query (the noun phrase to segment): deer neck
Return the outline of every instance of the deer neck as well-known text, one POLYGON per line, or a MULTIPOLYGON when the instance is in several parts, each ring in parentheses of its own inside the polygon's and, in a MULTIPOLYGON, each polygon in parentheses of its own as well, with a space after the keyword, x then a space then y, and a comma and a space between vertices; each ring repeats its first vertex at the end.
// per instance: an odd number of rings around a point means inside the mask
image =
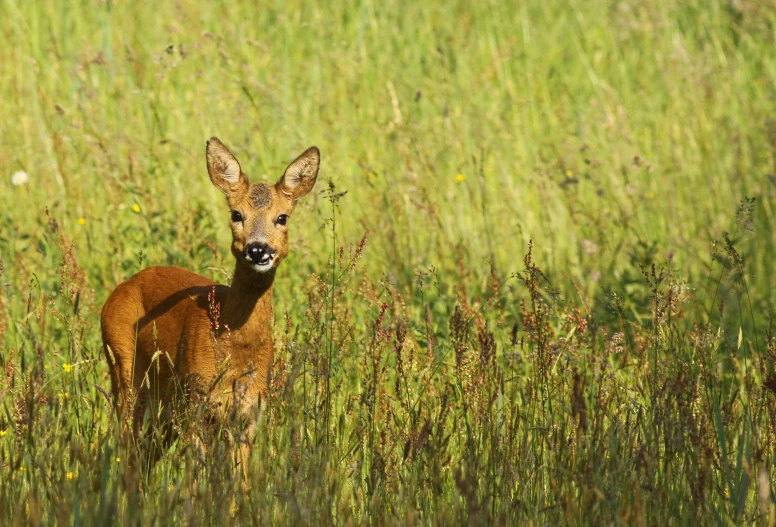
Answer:
POLYGON ((266 383, 274 352, 271 329, 272 315, 272 294, 275 270, 273 269, 265 273, 258 273, 245 264, 238 262, 235 269, 232 284, 223 302, 222 318, 229 331, 230 357, 230 369, 238 375, 248 370, 254 371, 258 380, 266 383))

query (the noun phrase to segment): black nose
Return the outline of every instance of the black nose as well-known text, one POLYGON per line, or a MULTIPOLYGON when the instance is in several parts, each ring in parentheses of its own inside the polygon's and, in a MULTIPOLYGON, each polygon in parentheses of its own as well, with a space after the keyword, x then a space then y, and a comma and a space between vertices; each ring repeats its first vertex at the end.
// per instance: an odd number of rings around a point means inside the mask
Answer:
POLYGON ((273 257, 273 251, 267 244, 261 243, 254 243, 246 246, 244 252, 247 259, 251 262, 257 264, 265 264, 273 257))

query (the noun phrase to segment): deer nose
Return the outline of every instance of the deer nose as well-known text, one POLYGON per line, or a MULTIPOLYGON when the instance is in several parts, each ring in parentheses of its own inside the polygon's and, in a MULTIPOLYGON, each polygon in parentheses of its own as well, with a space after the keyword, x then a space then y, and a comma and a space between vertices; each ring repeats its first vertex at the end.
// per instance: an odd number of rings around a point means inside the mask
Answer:
POLYGON ((271 260, 274 255, 270 246, 264 243, 253 243, 245 247, 244 253, 247 260, 252 263, 261 265, 266 264, 271 260))

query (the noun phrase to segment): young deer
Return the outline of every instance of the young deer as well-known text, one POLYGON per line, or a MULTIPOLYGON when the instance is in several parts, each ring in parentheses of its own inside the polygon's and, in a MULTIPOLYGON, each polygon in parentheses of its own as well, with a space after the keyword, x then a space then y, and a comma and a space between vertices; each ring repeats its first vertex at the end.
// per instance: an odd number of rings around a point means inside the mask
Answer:
MULTIPOLYGON (((290 164, 277 184, 250 183, 236 159, 218 139, 214 137, 207 142, 206 154, 208 173, 213 184, 226 195, 231 212, 232 252, 236 260, 231 288, 177 267, 149 267, 119 285, 106 301, 101 314, 102 339, 109 364, 116 411, 126 427, 132 421, 135 433, 146 409, 168 421, 171 414, 196 390, 204 391, 207 402, 246 419, 248 436, 251 440, 259 411, 259 400, 267 393, 273 361, 272 316, 272 293, 275 271, 288 252, 288 221, 296 201, 312 190, 317 177, 320 156, 317 147, 311 147, 290 164)), ((250 441, 240 449, 239 457, 245 471, 250 450, 250 441)))

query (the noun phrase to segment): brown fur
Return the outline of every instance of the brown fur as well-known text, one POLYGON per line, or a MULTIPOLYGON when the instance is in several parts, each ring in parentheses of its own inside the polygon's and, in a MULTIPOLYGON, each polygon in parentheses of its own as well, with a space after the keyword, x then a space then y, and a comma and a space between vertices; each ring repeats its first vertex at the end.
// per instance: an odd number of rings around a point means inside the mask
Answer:
MULTIPOLYGON (((255 427, 260 397, 265 396, 269 383, 274 349, 271 331, 272 311, 272 292, 276 267, 288 253, 288 227, 276 222, 281 214, 290 215, 297 200, 311 190, 317 177, 320 153, 314 146, 293 161, 276 185, 251 184, 230 152, 216 137, 207 143, 207 164, 211 182, 226 195, 231 210, 241 213, 243 221, 231 222, 233 237, 231 250, 236 260, 232 287, 222 286, 179 267, 152 267, 142 271, 118 286, 106 301, 101 314, 102 337, 111 373, 111 380, 117 413, 127 425, 143 413, 147 403, 153 415, 166 416, 175 410, 183 399, 181 395, 197 390, 205 393, 209 402, 225 410, 230 408, 247 419, 249 432, 255 427), (271 268, 264 272, 257 272, 244 257, 245 246, 257 242, 268 244, 276 253, 271 268)), ((245 462, 249 451, 242 450, 240 458, 245 462)))

